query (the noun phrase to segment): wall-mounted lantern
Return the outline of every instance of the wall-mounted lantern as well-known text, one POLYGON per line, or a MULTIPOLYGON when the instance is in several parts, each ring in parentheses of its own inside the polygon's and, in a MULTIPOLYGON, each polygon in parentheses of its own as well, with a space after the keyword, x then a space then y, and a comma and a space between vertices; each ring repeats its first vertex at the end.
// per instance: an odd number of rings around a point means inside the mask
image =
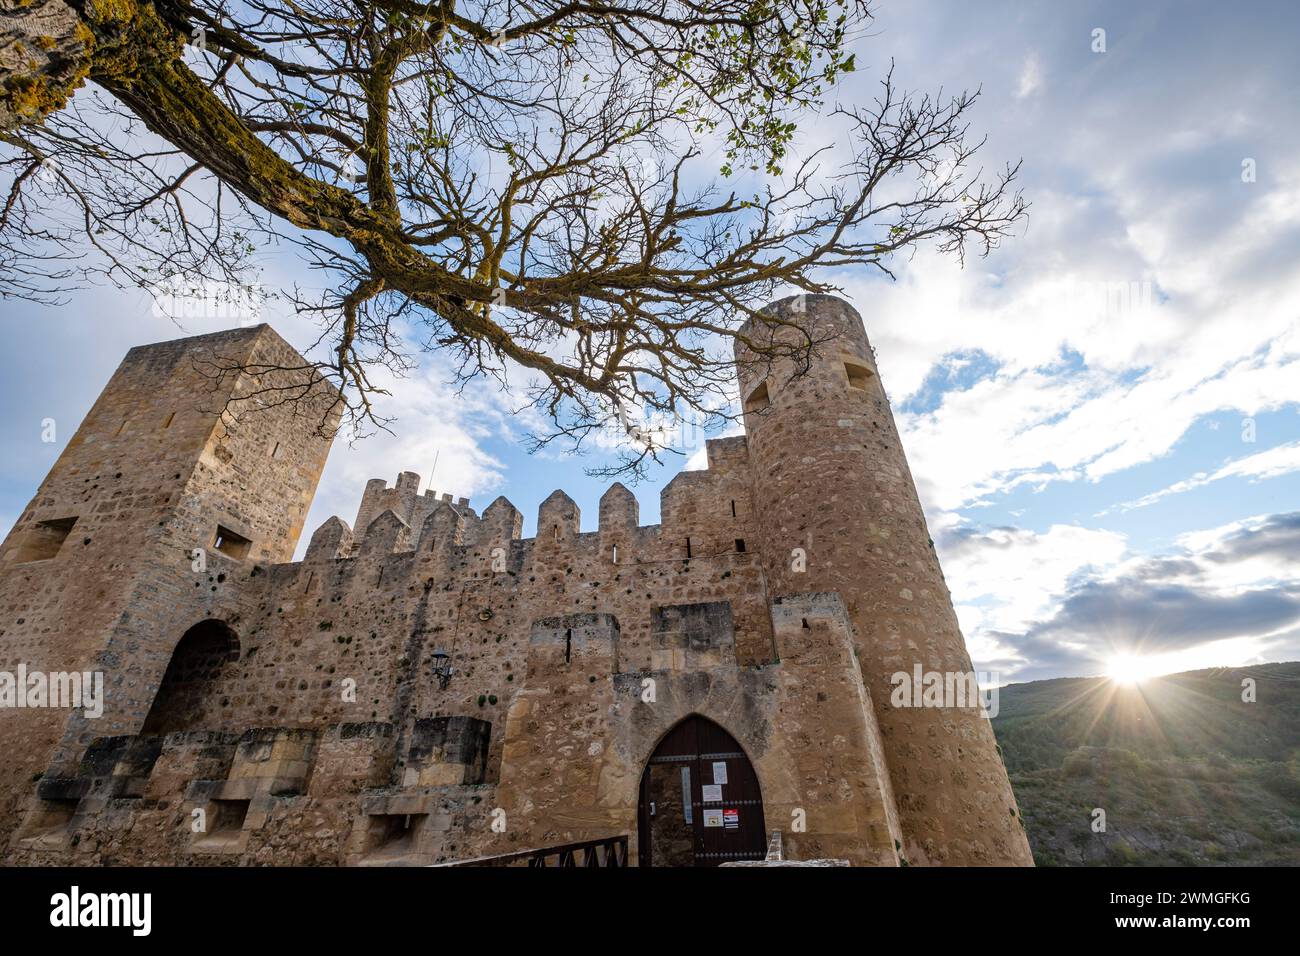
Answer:
POLYGON ((442 649, 438 649, 433 652, 433 674, 438 680, 441 689, 446 689, 453 674, 450 655, 442 649))

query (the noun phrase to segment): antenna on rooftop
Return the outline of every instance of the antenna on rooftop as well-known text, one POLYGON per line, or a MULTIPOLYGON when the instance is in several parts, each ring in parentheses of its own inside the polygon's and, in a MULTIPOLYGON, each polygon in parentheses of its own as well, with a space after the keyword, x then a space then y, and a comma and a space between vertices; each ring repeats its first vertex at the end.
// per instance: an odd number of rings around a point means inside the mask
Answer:
POLYGON ((426 493, 433 489, 433 478, 437 465, 440 454, 440 450, 435 450, 435 458, 429 476, 429 483, 426 489, 426 493))

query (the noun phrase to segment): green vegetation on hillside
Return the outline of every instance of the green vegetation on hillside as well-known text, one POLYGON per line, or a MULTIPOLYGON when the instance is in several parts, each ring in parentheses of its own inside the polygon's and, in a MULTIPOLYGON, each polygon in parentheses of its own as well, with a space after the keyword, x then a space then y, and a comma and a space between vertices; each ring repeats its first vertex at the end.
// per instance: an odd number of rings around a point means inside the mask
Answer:
POLYGON ((1003 687, 994 724, 1036 860, 1040 865, 1300 865, 1300 662, 1182 673, 1124 686, 1103 678, 1060 679, 1003 687), (1244 680, 1255 681, 1255 702, 1243 701, 1244 680), (1105 812, 1105 832, 1093 831, 1098 809, 1105 812))

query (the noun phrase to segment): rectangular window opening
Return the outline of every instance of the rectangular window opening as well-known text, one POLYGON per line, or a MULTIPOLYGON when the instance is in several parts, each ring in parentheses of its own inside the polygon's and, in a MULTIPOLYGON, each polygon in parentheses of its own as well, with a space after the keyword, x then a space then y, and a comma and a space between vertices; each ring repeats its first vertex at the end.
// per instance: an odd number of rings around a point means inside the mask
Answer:
POLYGON ((765 381, 752 391, 744 403, 744 411, 748 413, 758 412, 767 407, 770 403, 768 389, 765 381))
POLYGON ((79 799, 40 799, 36 810, 22 832, 21 839, 54 845, 61 845, 66 838, 79 804, 79 799))
POLYGON ((251 801, 247 799, 214 799, 209 801, 205 811, 204 831, 195 835, 195 844, 197 848, 219 849, 223 846, 236 845, 245 823, 251 801))
POLYGON ((845 362, 844 365, 850 387, 859 390, 867 390, 868 386, 868 381, 871 375, 871 371, 864 366, 849 362, 845 362))
POLYGON ((233 834, 242 831, 251 802, 247 799, 218 799, 211 801, 207 822, 209 835, 233 834))
POLYGON ((20 539, 9 560, 18 563, 51 559, 55 557, 70 534, 78 519, 74 516, 65 518, 39 521, 29 528, 20 539))
POLYGON ((215 550, 235 560, 244 560, 251 549, 251 540, 218 524, 213 544, 215 550))
POLYGON ((746 553, 746 547, 744 539, 739 539, 735 539, 735 549, 737 553, 746 553))
POLYGON ((420 833, 427 819, 428 814, 374 814, 369 817, 368 836, 368 855, 399 856, 416 850, 420 833))

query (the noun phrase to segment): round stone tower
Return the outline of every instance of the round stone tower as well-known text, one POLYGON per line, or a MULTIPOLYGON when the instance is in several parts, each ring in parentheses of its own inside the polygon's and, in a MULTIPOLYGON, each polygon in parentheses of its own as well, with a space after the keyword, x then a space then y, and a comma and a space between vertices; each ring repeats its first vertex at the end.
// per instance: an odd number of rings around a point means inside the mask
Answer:
POLYGON ((771 596, 826 591, 839 592, 853 621, 858 662, 874 708, 904 839, 900 854, 911 865, 1030 865, 1032 858, 1018 809, 988 720, 968 697, 961 707, 950 693, 936 707, 917 685, 906 706, 894 706, 895 675, 940 674, 950 688, 972 677, 972 667, 860 315, 835 296, 805 294, 775 302, 742 330, 736 355, 763 556, 771 596), (811 351, 784 348, 807 335, 815 342, 811 351))

